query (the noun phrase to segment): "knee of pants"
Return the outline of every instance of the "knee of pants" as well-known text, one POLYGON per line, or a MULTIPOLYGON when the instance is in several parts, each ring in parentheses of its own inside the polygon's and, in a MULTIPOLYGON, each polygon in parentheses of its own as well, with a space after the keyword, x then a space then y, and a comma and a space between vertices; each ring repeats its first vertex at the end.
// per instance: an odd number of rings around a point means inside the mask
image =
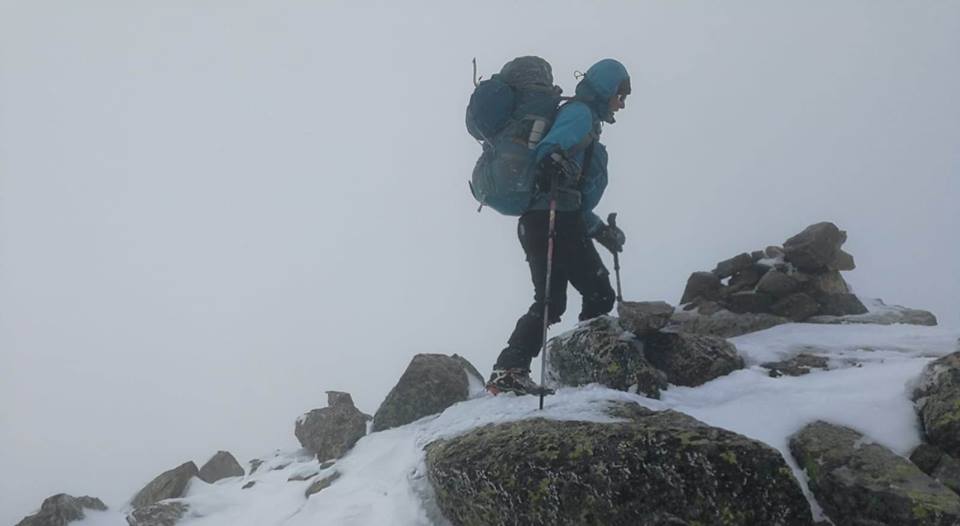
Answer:
MULTIPOLYGON (((566 297, 562 298, 551 298, 548 315, 550 324, 559 322, 566 309, 566 297)), ((544 309, 544 305, 542 301, 537 301, 530 307, 529 312, 531 314, 542 320, 544 309)))

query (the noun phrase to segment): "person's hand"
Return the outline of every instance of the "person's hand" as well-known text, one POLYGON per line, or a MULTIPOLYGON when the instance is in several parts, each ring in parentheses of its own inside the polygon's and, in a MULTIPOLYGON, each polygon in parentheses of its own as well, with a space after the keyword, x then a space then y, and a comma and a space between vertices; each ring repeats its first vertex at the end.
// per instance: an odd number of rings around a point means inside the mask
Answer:
POLYGON ((598 242, 612 253, 618 253, 622 252, 625 241, 625 234, 619 227, 601 223, 600 227, 595 231, 592 237, 598 242))
POLYGON ((560 153, 555 152, 546 156, 538 163, 537 168, 538 173, 536 180, 537 189, 542 192, 549 193, 551 189, 551 183, 555 175, 560 181, 566 172, 567 168, 565 160, 560 153))

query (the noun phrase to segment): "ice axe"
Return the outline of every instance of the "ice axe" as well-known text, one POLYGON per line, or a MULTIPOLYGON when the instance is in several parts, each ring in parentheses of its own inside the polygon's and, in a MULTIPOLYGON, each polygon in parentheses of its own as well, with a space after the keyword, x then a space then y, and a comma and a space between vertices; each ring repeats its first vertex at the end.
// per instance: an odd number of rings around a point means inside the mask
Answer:
MULTIPOLYGON (((619 254, 618 252, 613 252, 614 266, 616 281, 616 290, 617 294, 616 298, 618 303, 623 302, 622 297, 620 273, 619 254)), ((610 227, 616 227, 616 221, 617 213, 613 212, 608 215, 607 222, 610 227)))

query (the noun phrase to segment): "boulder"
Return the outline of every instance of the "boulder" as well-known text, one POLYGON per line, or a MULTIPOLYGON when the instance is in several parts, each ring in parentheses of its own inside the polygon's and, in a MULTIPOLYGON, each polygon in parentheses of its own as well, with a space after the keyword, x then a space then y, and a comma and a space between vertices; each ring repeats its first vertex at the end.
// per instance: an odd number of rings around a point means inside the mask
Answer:
POLYGON ((789 323, 790 319, 770 314, 741 314, 733 313, 727 310, 721 310, 711 315, 700 315, 695 313, 683 312, 674 313, 666 330, 677 332, 710 335, 726 338, 730 338, 765 329, 782 324, 789 323))
POLYGON ((839 316, 864 314, 869 311, 864 305, 854 294, 843 293, 837 294, 827 294, 819 298, 820 312, 825 315, 839 316))
MULTIPOLYGON (((407 424, 426 416, 439 413, 456 403, 467 400, 470 394, 470 384, 467 371, 464 365, 465 360, 459 357, 439 354, 418 354, 413 359, 397 383, 389 393, 374 416, 373 423, 373 431, 380 431, 407 424)), ((478 377, 479 382, 483 382, 482 377, 478 377)), ((470 369, 477 371, 471 365, 470 369)))
POLYGON ((732 293, 724 299, 724 303, 727 309, 736 313, 767 313, 774 301, 773 296, 764 293, 749 291, 732 293))
POLYGON ((666 376, 651 365, 644 356, 643 344, 632 334, 623 329, 618 319, 607 316, 600 316, 581 323, 572 331, 554 338, 548 342, 549 367, 546 376, 548 385, 578 386, 593 383, 599 383, 611 388, 625 391, 633 389, 651 398, 659 398, 660 390, 667 387, 666 376))
POLYGON ((781 259, 785 257, 785 253, 782 247, 776 246, 767 246, 764 250, 764 254, 766 258, 775 259, 781 259))
POLYGON ((960 461, 945 453, 937 447, 926 444, 921 444, 910 454, 910 460, 925 473, 939 481, 956 493, 960 495, 960 461))
POLYGON ((943 485, 925 474, 912 463, 883 446, 872 442, 855 430, 819 421, 808 425, 790 439, 790 451, 809 478, 809 487, 829 518, 836 524, 905 525, 929 525, 956 526, 960 521, 960 498, 943 485))
POLYGON ((758 251, 753 251, 750 253, 752 261, 755 263, 767 256, 765 256, 765 252, 761 250, 756 250, 758 251))
POLYGON ((708 316, 716 313, 724 309, 718 302, 713 301, 703 300, 696 305, 697 311, 698 314, 708 316))
POLYGON ((164 502, 151 505, 146 507, 133 510, 126 518, 127 522, 129 526, 174 526, 180 519, 184 517, 189 509, 188 505, 182 502, 164 502))
POLYGON ((335 471, 334 472, 313 482, 307 489, 305 492, 305 497, 309 497, 331 486, 341 476, 339 472, 335 471))
POLYGON ((869 304, 867 313, 858 315, 830 316, 824 315, 811 318, 805 321, 811 323, 832 324, 861 323, 887 325, 900 323, 916 325, 933 326, 937 325, 937 318, 929 311, 908 308, 897 305, 885 305, 881 299, 866 300, 869 304))
POLYGON ((226 451, 219 451, 214 455, 200 468, 198 475, 201 480, 211 484, 225 478, 240 476, 244 476, 245 472, 239 463, 233 455, 226 451))
POLYGON ((782 298, 799 289, 799 282, 785 273, 777 270, 771 270, 763 275, 757 284, 756 289, 759 292, 768 294, 777 298, 782 298))
POLYGON ((754 265, 738 272, 731 277, 726 290, 726 294, 730 294, 742 291, 752 291, 764 275, 769 268, 758 265, 754 265))
POLYGON ((137 508, 147 507, 162 500, 183 497, 188 486, 190 479, 200 473, 194 462, 190 461, 159 475, 138 492, 131 501, 132 507, 137 508))
POLYGON ((733 344, 720 337, 692 334, 662 332, 648 335, 642 338, 645 358, 655 367, 666 374, 668 382, 675 385, 694 387, 744 367, 744 363, 733 344))
POLYGON ((316 455, 318 460, 322 461, 343 456, 361 438, 366 434, 366 426, 371 417, 357 409, 348 393, 335 391, 327 391, 328 399, 328 408, 315 409, 298 418, 295 425, 295 435, 302 446, 316 455))
POLYGON ((801 271, 810 272, 819 272, 827 269, 830 264, 834 262, 841 247, 846 238, 846 234, 840 230, 831 222, 821 222, 807 227, 803 231, 784 242, 783 247, 785 258, 801 271))
POLYGON ((618 404, 610 413, 624 420, 612 423, 546 420, 539 418, 482 427, 452 439, 428 444, 426 458, 428 477, 434 487, 438 505, 452 525, 528 524, 532 525, 591 524, 683 525, 702 524, 748 525, 808 525, 812 523, 809 505, 779 452, 760 442, 703 423, 675 411, 654 412, 633 404, 618 404))
POLYGON ((720 291, 723 285, 718 277, 714 274, 710 272, 694 272, 688 279, 680 303, 685 304, 697 298, 701 298, 709 300, 717 300, 720 296, 720 291))
POLYGON ((658 331, 668 323, 674 311, 673 307, 664 301, 650 302, 638 302, 620 301, 617 306, 617 310, 620 320, 620 325, 626 330, 637 336, 642 336, 649 333, 658 331))
POLYGON ((841 249, 839 249, 833 261, 828 265, 828 269, 840 271, 850 271, 856 268, 855 262, 853 256, 841 249))
POLYGON ((913 394, 913 399, 920 417, 921 425, 927 442, 940 448, 947 454, 955 458, 960 458, 960 350, 938 359, 927 365, 913 394))
POLYGON ((828 359, 823 356, 814 355, 806 353, 801 353, 789 359, 776 362, 761 363, 761 367, 769 369, 769 376, 776 378, 782 376, 801 376, 810 373, 812 369, 828 369, 828 359))
POLYGON ((66 494, 58 494, 47 498, 42 502, 40 510, 36 513, 26 517, 17 523, 16 526, 64 526, 73 521, 85 519, 84 509, 103 511, 107 510, 107 506, 98 498, 86 496, 76 497, 66 494))
POLYGON ((818 274, 810 274, 803 278, 804 282, 803 291, 808 293, 818 300, 822 297, 835 294, 845 294, 850 292, 848 285, 838 271, 828 271, 818 274))
POLYGON ((803 321, 819 312, 821 307, 815 300, 805 293, 798 292, 787 296, 774 303, 770 308, 770 312, 775 315, 784 317, 796 322, 803 321))
POLYGON ((716 276, 721 279, 732 276, 738 272, 750 268, 754 262, 750 254, 746 253, 742 253, 732 258, 719 262, 716 267, 712 272, 716 276))

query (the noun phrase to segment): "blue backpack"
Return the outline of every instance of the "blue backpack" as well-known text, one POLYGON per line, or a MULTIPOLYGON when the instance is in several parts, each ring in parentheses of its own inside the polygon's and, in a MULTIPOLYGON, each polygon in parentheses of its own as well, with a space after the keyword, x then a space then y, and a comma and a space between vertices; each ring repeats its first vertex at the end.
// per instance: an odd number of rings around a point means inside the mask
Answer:
POLYGON ((466 113, 466 126, 469 133, 482 144, 483 151, 473 170, 470 186, 471 192, 482 208, 485 204, 504 215, 519 216, 527 210, 533 199, 536 171, 535 166, 534 149, 552 125, 561 101, 561 88, 554 86, 550 64, 540 57, 530 56, 516 58, 505 65, 499 73, 479 83, 472 94, 466 113))

